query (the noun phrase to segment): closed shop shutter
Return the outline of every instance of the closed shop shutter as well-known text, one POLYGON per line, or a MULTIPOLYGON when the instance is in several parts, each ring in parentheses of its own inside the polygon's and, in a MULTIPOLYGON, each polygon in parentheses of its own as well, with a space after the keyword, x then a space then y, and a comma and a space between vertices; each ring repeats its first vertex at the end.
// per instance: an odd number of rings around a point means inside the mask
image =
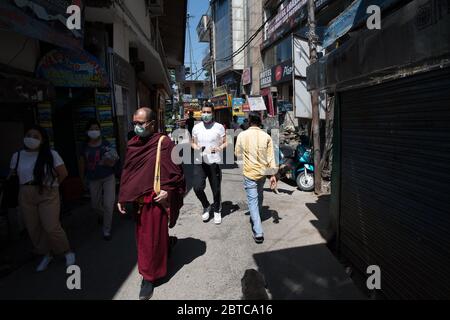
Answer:
POLYGON ((341 117, 341 186, 339 228, 340 238, 339 242, 341 253, 358 269, 365 274, 368 265, 378 265, 381 270, 381 290, 386 297, 403 299, 450 298, 450 70, 447 68, 388 82, 378 85, 340 93, 341 117))

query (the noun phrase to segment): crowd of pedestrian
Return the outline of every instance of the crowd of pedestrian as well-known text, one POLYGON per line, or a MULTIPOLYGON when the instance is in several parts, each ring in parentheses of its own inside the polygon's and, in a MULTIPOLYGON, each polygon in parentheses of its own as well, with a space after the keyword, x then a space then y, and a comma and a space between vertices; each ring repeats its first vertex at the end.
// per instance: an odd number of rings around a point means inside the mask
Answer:
MULTIPOLYGON (((126 155, 121 167, 120 187, 117 198, 117 208, 120 213, 134 216, 136 223, 137 256, 139 273, 143 276, 139 298, 143 300, 152 297, 155 281, 166 276, 168 255, 175 239, 169 236, 169 230, 176 224, 186 191, 186 183, 182 165, 175 163, 172 154, 175 144, 169 137, 157 132, 156 113, 148 108, 139 108, 133 116, 133 132, 129 134, 126 155)), ((57 152, 51 149, 48 135, 44 129, 38 126, 34 126, 26 131, 22 149, 11 156, 9 181, 18 180, 18 205, 23 215, 25 224, 36 253, 42 256, 36 270, 44 271, 56 255, 65 255, 67 267, 76 263, 75 254, 71 249, 65 232, 60 223, 60 204, 59 185, 68 175, 63 161, 57 152)), ((205 102, 201 111, 201 121, 196 124, 191 113, 187 123, 191 147, 194 154, 193 175, 193 189, 202 207, 201 220, 207 224, 212 213, 214 224, 222 224, 221 194, 223 151, 234 146, 228 145, 225 126, 214 120, 214 104, 205 102), (209 200, 205 192, 207 179, 214 198, 209 200)), ((243 187, 247 195, 254 241, 259 244, 265 240, 260 217, 263 200, 263 187, 268 176, 272 190, 277 186, 275 175, 277 171, 271 137, 261 129, 261 118, 259 113, 251 112, 245 122, 240 125, 234 117, 231 129, 243 131, 236 137, 234 155, 243 162, 243 187)), ((81 150, 79 161, 80 175, 89 191, 92 207, 102 225, 102 235, 105 240, 111 240, 114 205, 116 201, 116 175, 120 161, 117 151, 102 137, 100 122, 93 120, 86 125, 86 141, 81 150)))

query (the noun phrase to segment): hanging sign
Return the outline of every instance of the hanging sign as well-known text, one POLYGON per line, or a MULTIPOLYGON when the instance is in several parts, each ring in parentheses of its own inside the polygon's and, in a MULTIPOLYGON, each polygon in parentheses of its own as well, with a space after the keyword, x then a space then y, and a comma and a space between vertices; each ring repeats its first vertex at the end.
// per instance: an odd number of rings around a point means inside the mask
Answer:
POLYGON ((91 87, 102 88, 109 87, 109 83, 108 76, 104 68, 96 57, 86 52, 87 51, 76 52, 66 49, 57 49, 51 51, 44 56, 38 65, 36 73, 39 78, 47 79, 49 81, 56 87, 91 87))

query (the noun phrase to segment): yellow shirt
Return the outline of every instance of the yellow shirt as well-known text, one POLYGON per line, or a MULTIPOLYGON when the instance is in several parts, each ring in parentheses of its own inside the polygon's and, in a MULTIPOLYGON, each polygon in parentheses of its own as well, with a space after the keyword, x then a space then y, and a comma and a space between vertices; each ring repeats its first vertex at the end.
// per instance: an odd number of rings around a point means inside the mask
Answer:
POLYGON ((238 159, 242 157, 244 166, 243 167, 243 173, 245 177, 254 180, 259 180, 263 177, 276 174, 278 169, 275 161, 273 143, 271 137, 261 129, 257 127, 252 127, 240 133, 237 138, 235 153, 238 159))

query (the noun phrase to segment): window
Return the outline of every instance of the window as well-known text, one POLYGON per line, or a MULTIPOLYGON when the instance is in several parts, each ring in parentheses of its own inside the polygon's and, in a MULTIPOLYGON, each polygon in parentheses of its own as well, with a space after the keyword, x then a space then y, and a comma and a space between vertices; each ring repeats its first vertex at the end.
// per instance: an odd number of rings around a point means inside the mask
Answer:
POLYGON ((232 42, 230 14, 230 0, 217 0, 215 8, 215 19, 216 45, 215 43, 216 51, 216 57, 217 63, 216 62, 217 73, 231 66, 232 64, 232 60, 223 61, 224 58, 229 57, 232 53, 232 42))
POLYGON ((292 41, 291 37, 286 37, 282 41, 270 48, 265 51, 264 56, 264 67, 267 69, 279 64, 292 58, 292 41))

